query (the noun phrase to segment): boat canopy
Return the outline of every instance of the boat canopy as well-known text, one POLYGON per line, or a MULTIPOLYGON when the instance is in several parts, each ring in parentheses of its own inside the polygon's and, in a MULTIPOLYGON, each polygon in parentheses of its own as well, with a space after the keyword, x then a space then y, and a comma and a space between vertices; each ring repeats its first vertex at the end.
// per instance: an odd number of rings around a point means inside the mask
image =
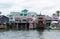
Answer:
POLYGON ((58 23, 58 21, 53 21, 50 23, 58 23))

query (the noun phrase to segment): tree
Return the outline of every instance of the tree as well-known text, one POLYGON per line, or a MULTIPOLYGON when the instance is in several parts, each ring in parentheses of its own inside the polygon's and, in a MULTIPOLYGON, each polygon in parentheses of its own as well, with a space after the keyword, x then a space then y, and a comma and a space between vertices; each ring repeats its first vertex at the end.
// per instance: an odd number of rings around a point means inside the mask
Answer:
POLYGON ((59 17, 60 11, 56 11, 57 16, 59 17))
POLYGON ((57 14, 53 13, 53 17, 54 16, 57 14))

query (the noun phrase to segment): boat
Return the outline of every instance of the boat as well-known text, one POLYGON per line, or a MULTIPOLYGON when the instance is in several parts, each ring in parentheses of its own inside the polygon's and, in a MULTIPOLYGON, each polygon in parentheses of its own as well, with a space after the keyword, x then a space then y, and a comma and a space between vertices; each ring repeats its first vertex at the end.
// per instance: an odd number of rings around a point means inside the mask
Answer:
POLYGON ((56 30, 57 29, 56 26, 50 26, 49 29, 56 30))
POLYGON ((37 27, 35 28, 40 29, 44 29, 45 27, 44 23, 42 22, 44 21, 40 21, 37 23, 37 27))

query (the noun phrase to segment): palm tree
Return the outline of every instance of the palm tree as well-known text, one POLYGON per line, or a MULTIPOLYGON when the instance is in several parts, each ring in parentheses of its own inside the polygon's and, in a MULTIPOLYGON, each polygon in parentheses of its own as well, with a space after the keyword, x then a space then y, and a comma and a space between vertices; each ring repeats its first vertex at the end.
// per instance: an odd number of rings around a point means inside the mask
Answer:
POLYGON ((59 17, 60 11, 56 11, 57 16, 59 17))
POLYGON ((57 14, 53 13, 53 16, 57 14))

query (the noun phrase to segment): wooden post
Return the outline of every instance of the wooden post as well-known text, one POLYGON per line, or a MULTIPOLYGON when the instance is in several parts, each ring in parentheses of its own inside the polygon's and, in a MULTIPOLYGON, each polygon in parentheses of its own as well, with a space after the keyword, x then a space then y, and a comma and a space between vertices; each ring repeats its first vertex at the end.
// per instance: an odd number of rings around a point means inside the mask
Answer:
POLYGON ((14 29, 14 21, 13 24, 12 29, 14 29))
POLYGON ((27 29, 27 24, 25 24, 25 29, 27 29))
POLYGON ((5 22, 3 26, 4 26, 5 30, 7 30, 7 23, 5 22))
POLYGON ((7 29, 7 22, 6 25, 5 24, 6 27, 6 31, 7 29))
POLYGON ((24 24, 23 27, 23 29, 26 29, 26 24, 24 24))
POLYGON ((10 28, 12 23, 10 21, 9 24, 9 29, 12 29, 10 28))
POLYGON ((14 23, 14 30, 15 28, 15 21, 14 23))
POLYGON ((13 24, 13 30, 15 27, 15 21, 13 24))
POLYGON ((17 31, 18 29, 18 22, 17 24, 17 31))

